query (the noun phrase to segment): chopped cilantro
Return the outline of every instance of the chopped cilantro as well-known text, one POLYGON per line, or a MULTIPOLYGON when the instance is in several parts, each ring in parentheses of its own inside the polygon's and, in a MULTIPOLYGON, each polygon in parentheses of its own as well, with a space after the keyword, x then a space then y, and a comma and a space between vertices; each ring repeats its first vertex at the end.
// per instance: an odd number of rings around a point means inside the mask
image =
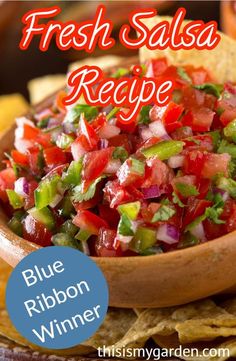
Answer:
POLYGON ((72 197, 73 201, 79 202, 86 201, 94 197, 96 191, 96 187, 99 182, 104 178, 104 176, 100 176, 102 177, 97 178, 89 187, 87 191, 84 194, 82 191, 82 184, 80 184, 74 188, 72 197))
POLYGON ((223 85, 219 84, 207 83, 206 83, 199 85, 195 85, 194 88, 205 92, 205 93, 213 95, 218 98, 220 97, 221 93, 223 90, 223 85))
POLYGON ((175 185, 177 189, 181 194, 182 196, 187 197, 191 196, 195 196, 199 195, 199 193, 194 185, 187 184, 183 183, 176 183, 175 185))
POLYGON ((68 122, 72 123, 76 121, 81 116, 79 115, 84 114, 84 117, 89 121, 96 117, 98 114, 98 108, 94 106, 92 106, 85 104, 77 104, 76 106, 72 108, 68 111, 66 116, 64 122, 68 122))
POLYGON ((223 177, 222 177, 218 179, 217 183, 217 187, 228 192, 229 193, 231 197, 236 198, 236 181, 232 179, 223 177))
POLYGON ((223 139, 220 143, 220 144, 217 151, 219 153, 227 153, 234 159, 236 159, 236 145, 232 143, 229 143, 227 140, 223 139))
POLYGON ((182 208, 185 207, 185 206, 179 198, 177 194, 174 192, 172 193, 173 199, 173 203, 177 204, 178 206, 182 208))
POLYGON ((152 219, 152 223, 160 221, 166 221, 170 219, 176 212, 174 209, 166 205, 162 205, 157 211, 154 215, 152 219))
POLYGON ((133 236, 134 234, 133 230, 132 229, 132 224, 130 220, 126 214, 122 214, 120 221, 118 225, 118 234, 125 236, 133 236))
POLYGON ((152 107, 153 106, 146 105, 148 106, 144 106, 141 108, 139 120, 139 124, 144 124, 146 125, 150 123, 149 113, 152 107))

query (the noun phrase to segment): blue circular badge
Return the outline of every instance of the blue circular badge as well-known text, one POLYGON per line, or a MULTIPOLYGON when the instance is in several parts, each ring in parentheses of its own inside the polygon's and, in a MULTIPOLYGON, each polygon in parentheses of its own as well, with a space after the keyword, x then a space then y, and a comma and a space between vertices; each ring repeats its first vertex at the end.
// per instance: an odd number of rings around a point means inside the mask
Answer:
POLYGON ((12 273, 7 286, 6 295, 6 302, 9 315, 17 330, 26 338, 33 343, 45 348, 58 349, 62 349, 72 347, 84 341, 94 334, 103 321, 107 311, 108 305, 108 289, 106 281, 103 274, 97 265, 86 255, 74 249, 66 247, 47 247, 34 252, 22 260, 17 266, 12 273))

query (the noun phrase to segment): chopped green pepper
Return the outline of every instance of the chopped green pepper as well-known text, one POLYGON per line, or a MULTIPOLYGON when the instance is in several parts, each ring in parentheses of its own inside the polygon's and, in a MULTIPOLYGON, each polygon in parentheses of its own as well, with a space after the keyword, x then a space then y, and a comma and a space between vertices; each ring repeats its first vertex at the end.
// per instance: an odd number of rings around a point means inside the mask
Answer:
POLYGON ((172 140, 168 141, 163 141, 147 148, 143 149, 142 152, 146 158, 154 157, 155 156, 159 158, 157 159, 164 160, 169 159, 170 157, 178 154, 182 152, 184 146, 184 142, 180 141, 172 140))
POLYGON ((141 204, 139 201, 135 201, 137 202, 132 202, 120 205, 119 207, 118 205, 118 210, 121 215, 124 214, 130 219, 132 220, 136 220, 137 217, 140 210, 141 204))
POLYGON ((79 243, 73 237, 68 234, 64 233, 56 233, 52 238, 52 243, 56 246, 65 246, 77 249, 80 249, 79 243))
POLYGON ((52 231, 55 227, 55 220, 53 214, 50 209, 46 207, 41 209, 38 209, 35 207, 29 210, 28 209, 28 213, 36 220, 41 223, 47 228, 52 231))
POLYGON ((146 249, 153 246, 157 241, 156 235, 156 231, 154 229, 140 226, 136 231, 134 236, 135 248, 138 252, 142 252, 146 249))
POLYGON ((23 197, 22 197, 13 190, 9 189, 7 190, 6 190, 8 197, 10 203, 13 208, 16 209, 22 208, 24 205, 24 201, 23 197))

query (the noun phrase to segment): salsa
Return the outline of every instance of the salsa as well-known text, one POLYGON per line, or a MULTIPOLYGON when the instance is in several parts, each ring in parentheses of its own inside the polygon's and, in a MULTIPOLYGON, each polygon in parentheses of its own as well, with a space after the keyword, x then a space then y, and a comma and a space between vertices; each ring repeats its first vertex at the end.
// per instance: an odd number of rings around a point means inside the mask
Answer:
MULTIPOLYGON (((127 124, 121 123, 115 118, 119 108, 89 106, 82 101, 67 108, 61 103, 66 91, 59 91, 50 107, 25 117, 18 118, 13 151, 5 154, 4 168, 0 173, 0 200, 9 217, 9 227, 18 235, 41 246, 62 245, 76 248, 91 256, 106 257, 149 255, 181 249, 215 239, 236 229, 236 85, 230 83, 218 84, 203 67, 195 68, 191 66, 178 67, 168 64, 166 59, 153 59, 142 65, 143 75, 156 78, 161 81, 173 80, 174 88, 171 101, 163 108, 152 104, 143 107, 135 123, 127 124)), ((131 76, 132 67, 114 69, 110 76, 118 78, 131 76)))

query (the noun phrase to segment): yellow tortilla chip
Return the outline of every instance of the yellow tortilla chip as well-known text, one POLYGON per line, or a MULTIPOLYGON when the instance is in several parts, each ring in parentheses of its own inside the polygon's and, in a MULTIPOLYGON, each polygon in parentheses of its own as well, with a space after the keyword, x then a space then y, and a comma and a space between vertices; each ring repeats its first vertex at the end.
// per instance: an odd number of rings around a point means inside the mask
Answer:
POLYGON ((30 100, 31 104, 36 104, 40 102, 55 92, 62 88, 66 85, 66 75, 62 74, 56 74, 54 75, 49 75, 33 79, 28 82, 28 88, 30 96, 30 100))
POLYGON ((27 112, 29 108, 29 106, 25 99, 22 95, 15 93, 17 94, 13 94, 0 96, 0 132, 2 132, 9 128, 15 121, 15 118, 27 112))
POLYGON ((96 333, 88 340, 83 344, 91 346, 95 348, 101 347, 104 345, 112 345, 119 341, 127 332, 134 323, 137 317, 133 311, 129 309, 114 309, 109 309, 104 321, 96 333))
MULTIPOLYGON (((235 65, 236 61, 236 41, 221 32, 221 42, 212 50, 200 50, 195 49, 187 50, 172 50, 169 48, 162 50, 150 50, 146 47, 142 47, 140 50, 140 59, 142 63, 151 58, 155 58, 166 57, 172 65, 183 65, 204 66, 215 78, 218 83, 228 81, 236 82, 236 69, 235 65)), ((168 16, 157 16, 152 18, 143 20, 143 23, 150 29, 163 20, 171 22, 172 18, 168 16)), ((185 26, 189 21, 184 21, 182 26, 185 26)))

